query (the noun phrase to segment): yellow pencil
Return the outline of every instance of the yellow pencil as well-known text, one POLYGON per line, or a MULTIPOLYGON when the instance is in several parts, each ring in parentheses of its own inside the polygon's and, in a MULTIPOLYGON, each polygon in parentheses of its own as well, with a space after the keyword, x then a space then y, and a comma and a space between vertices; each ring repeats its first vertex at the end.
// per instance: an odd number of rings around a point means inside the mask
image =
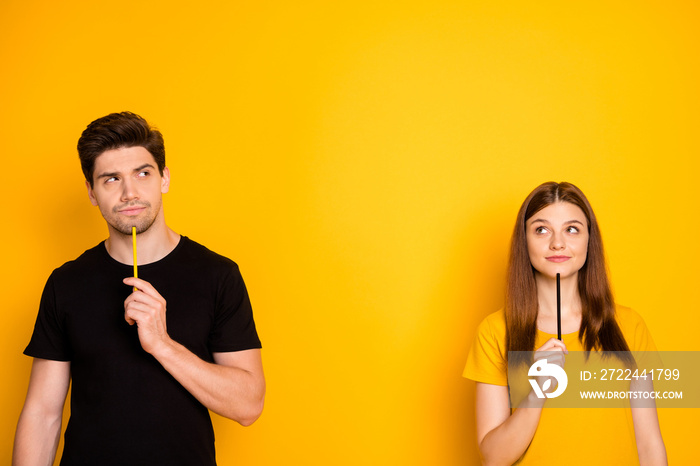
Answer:
MULTIPOLYGON (((136 227, 132 227, 133 252, 133 261, 134 277, 138 279, 137 264, 137 248, 136 231, 136 227)), ((137 291, 137 289, 134 285, 133 290, 133 291, 137 291)))

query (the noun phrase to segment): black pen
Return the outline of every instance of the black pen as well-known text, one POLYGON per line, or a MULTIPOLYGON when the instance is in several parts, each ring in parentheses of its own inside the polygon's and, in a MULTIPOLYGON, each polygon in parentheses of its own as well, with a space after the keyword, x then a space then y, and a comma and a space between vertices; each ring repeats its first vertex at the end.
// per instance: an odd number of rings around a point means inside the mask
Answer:
POLYGON ((560 275, 558 272, 556 275, 556 281, 557 303, 557 331, 558 339, 562 342, 561 325, 561 304, 560 281, 560 275))

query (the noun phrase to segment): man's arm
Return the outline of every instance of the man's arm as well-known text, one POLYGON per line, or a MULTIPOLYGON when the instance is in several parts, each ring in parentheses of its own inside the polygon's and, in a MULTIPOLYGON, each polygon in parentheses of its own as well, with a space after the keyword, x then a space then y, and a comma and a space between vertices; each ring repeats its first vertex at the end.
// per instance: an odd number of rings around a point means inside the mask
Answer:
POLYGON ((260 349, 255 349, 225 353, 214 353, 215 364, 205 362, 178 343, 171 340, 167 347, 153 355, 174 378, 207 408, 221 415, 234 420, 244 426, 251 425, 262 413, 264 401, 265 388, 260 349))
POLYGON ((33 363, 26 400, 20 416, 15 437, 12 466, 24 466, 34 465, 49 466, 53 464, 60 436, 64 405, 70 382, 70 362, 35 359, 33 363))
POLYGON ((125 279, 123 283, 138 288, 125 300, 125 319, 130 324, 137 323, 139 338, 143 349, 155 357, 164 368, 186 389, 205 406, 216 413, 236 421, 245 426, 252 424, 260 415, 264 406, 265 384, 260 350, 256 349, 234 352, 213 353, 215 364, 204 361, 176 341, 172 340, 167 333, 166 316, 166 302, 149 282, 131 277, 125 279))

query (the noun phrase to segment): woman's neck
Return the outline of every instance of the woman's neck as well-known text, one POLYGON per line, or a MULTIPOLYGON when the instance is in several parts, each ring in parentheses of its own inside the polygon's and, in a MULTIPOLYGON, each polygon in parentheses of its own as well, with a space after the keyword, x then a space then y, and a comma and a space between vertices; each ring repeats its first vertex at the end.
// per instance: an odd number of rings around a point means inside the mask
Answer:
MULTIPOLYGON (((556 279, 537 273, 535 277, 536 281, 538 298, 538 313, 537 324, 539 329, 547 333, 553 334, 557 334, 557 294, 556 279)), ((562 334, 573 333, 579 330, 581 321, 581 301, 578 289, 578 279, 577 274, 560 279, 562 334)))

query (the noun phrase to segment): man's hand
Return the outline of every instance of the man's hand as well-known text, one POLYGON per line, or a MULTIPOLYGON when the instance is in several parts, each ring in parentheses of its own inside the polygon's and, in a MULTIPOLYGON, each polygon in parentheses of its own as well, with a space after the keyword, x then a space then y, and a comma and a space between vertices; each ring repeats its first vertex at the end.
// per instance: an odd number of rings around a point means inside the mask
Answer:
POLYGON ((232 352, 212 353, 214 363, 205 362, 185 347, 169 337, 166 324, 166 301, 149 282, 140 279, 130 277, 123 280, 124 284, 137 288, 124 302, 125 313, 124 318, 130 325, 137 324, 140 342, 144 350, 152 355, 178 382, 207 408, 221 415, 234 420, 245 426, 252 424, 260 415, 264 404, 265 386, 260 349, 254 349, 232 352))
POLYGON ((128 277, 123 280, 124 284, 137 288, 134 292, 128 296, 124 303, 125 319, 130 325, 137 324, 139 339, 144 350, 152 355, 161 348, 169 344, 171 340, 167 332, 166 317, 166 301, 149 282, 138 278, 128 277))

